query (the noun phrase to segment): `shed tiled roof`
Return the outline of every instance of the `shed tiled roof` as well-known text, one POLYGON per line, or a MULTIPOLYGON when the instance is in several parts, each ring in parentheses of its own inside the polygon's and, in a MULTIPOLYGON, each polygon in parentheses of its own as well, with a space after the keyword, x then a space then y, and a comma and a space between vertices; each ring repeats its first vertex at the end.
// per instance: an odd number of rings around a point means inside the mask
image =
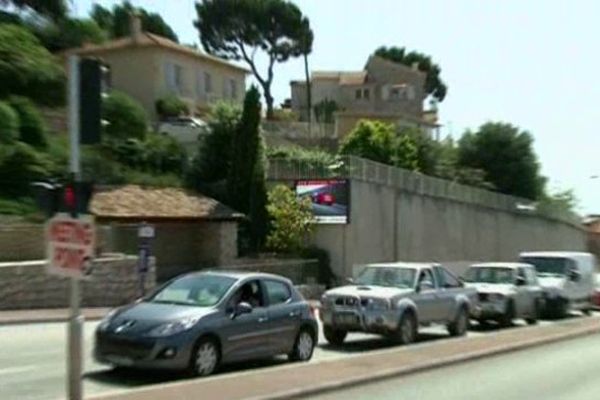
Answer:
POLYGON ((168 49, 197 58, 201 60, 216 63, 246 73, 251 72, 247 69, 229 62, 221 58, 210 55, 186 46, 184 46, 164 37, 147 32, 143 32, 137 37, 128 36, 101 44, 95 45, 84 45, 83 47, 68 49, 60 54, 67 56, 72 54, 85 55, 94 55, 105 52, 135 47, 158 47, 168 49))
POLYGON ((238 213, 214 199, 192 192, 177 188, 152 188, 135 185, 124 185, 126 186, 98 188, 94 194, 90 206, 91 213, 100 219, 129 220, 138 220, 142 219, 153 220, 235 220, 243 218, 242 214, 238 213))

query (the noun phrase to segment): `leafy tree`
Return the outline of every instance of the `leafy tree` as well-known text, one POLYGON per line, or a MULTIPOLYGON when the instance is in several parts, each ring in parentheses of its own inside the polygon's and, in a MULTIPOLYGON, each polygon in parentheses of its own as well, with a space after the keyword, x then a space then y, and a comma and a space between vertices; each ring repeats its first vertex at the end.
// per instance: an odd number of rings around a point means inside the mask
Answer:
POLYGON ((260 133, 260 117, 261 111, 260 94, 256 87, 252 86, 246 94, 241 118, 233 137, 231 155, 231 162, 227 180, 228 205, 241 212, 249 215, 251 221, 248 227, 251 245, 257 250, 263 242, 266 233, 265 220, 266 190, 262 139, 260 133))
POLYGON ((141 8, 136 8, 128 1, 123 1, 123 4, 114 4, 112 11, 96 3, 92 9, 91 16, 101 28, 108 32, 111 38, 117 38, 130 35, 130 15, 135 12, 140 17, 142 30, 167 38, 178 43, 178 38, 173 30, 163 19, 158 13, 151 13, 141 8))
POLYGON ((57 59, 44 48, 31 32, 19 26, 7 24, 8 25, 0 25, 0 98, 5 98, 10 95, 20 95, 30 98, 39 104, 48 105, 59 105, 64 103, 65 83, 65 74, 57 59))
POLYGON ((418 150, 412 138, 407 135, 400 135, 396 140, 393 148, 392 161, 393 165, 397 167, 415 171, 419 171, 418 154, 418 150))
POLYGON ((103 128, 108 139, 125 139, 132 138, 143 139, 148 129, 148 119, 145 111, 139 103, 124 93, 113 90, 103 102, 102 110, 103 118, 109 123, 103 128))
POLYGON ((558 191, 551 193, 543 193, 537 205, 539 211, 551 214, 569 214, 567 213, 575 214, 577 208, 579 204, 578 200, 572 189, 558 191))
POLYGON ((61 19, 67 14, 68 8, 65 0, 0 0, 0 5, 3 6, 11 5, 20 9, 33 11, 40 15, 54 19, 61 19))
POLYGON ((441 69, 438 64, 434 63, 430 56, 415 51, 411 51, 407 53, 404 47, 389 47, 382 46, 375 51, 375 55, 394 62, 403 64, 411 67, 414 63, 418 63, 418 69, 426 74, 425 87, 425 92, 441 102, 445 98, 447 91, 447 86, 440 77, 441 69))
POLYGON ((198 150, 193 160, 186 179, 188 186, 221 201, 227 201, 224 184, 231 166, 233 138, 241 117, 241 109, 234 105, 222 101, 213 105, 207 119, 207 132, 199 136, 198 150))
POLYGON ((361 120, 353 130, 343 139, 340 149, 340 154, 351 155, 390 165, 392 164, 393 146, 396 135, 393 125, 384 123, 377 121, 361 120))
POLYGON ((43 45, 51 52, 58 52, 66 49, 80 47, 86 43, 99 44, 103 42, 107 39, 107 33, 92 19, 77 19, 67 18, 56 22, 50 22, 40 25, 33 24, 29 27, 43 45))
POLYGON ((19 119, 18 115, 12 107, 7 103, 3 101, 0 101, 0 144, 5 145, 13 143, 18 138, 19 134, 19 119))
POLYGON ((493 184, 500 193, 522 197, 533 200, 539 199, 543 192, 545 181, 539 172, 540 166, 533 148, 533 140, 530 134, 510 124, 497 122, 490 122, 483 125, 475 132, 467 131, 459 141, 458 152, 458 166, 480 169, 484 171, 486 180, 493 184))
POLYGON ((314 34, 310 27, 309 19, 303 17, 302 23, 303 27, 301 31, 302 31, 302 35, 299 44, 304 61, 305 75, 306 88, 308 117, 309 127, 311 126, 312 114, 311 112, 312 108, 312 86, 310 78, 308 63, 308 56, 312 51, 312 47, 314 39, 314 34))
POLYGON ((293 190, 284 185, 276 185, 268 194, 268 204, 267 209, 271 218, 271 224, 272 228, 267 238, 267 247, 275 251, 286 253, 297 253, 304 247, 304 243, 307 235, 311 233, 314 227, 311 200, 307 198, 298 199, 293 190))
POLYGON ((48 160, 41 154, 27 144, 21 142, 17 142, 13 145, 0 148, 0 196, 12 197, 23 196, 30 193, 30 183, 47 177, 51 166, 48 160))
POLYGON ((198 19, 194 24, 199 31, 201 43, 207 52, 227 59, 242 60, 247 63, 262 88, 267 108, 267 118, 272 120, 274 99, 271 92, 271 86, 274 76, 273 70, 275 62, 285 62, 291 57, 298 57, 308 50, 307 41, 309 25, 298 7, 290 2, 282 0, 206 0, 196 5, 198 19), (265 52, 268 59, 268 65, 266 74, 258 71, 254 56, 259 49, 265 52))
POLYGON ((178 97, 174 95, 171 95, 158 99, 155 104, 155 108, 158 115, 163 119, 171 117, 175 117, 180 116, 183 114, 189 114, 189 109, 187 104, 183 100, 178 97))
POLYGON ((47 129, 43 118, 41 114, 35 106, 32 101, 24 97, 20 97, 14 96, 9 99, 9 103, 18 115, 20 124, 19 129, 19 140, 32 146, 38 148, 46 148, 48 144, 47 133, 47 129))

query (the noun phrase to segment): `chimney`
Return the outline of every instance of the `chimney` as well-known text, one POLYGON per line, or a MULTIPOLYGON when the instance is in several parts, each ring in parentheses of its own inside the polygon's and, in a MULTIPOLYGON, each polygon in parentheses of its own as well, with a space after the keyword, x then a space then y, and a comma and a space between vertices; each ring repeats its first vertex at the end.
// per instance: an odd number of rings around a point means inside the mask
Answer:
POLYGON ((416 71, 419 71, 419 63, 417 62, 413 62, 412 65, 412 69, 416 71))
POLYGON ((134 42, 138 42, 141 38, 143 33, 142 29, 141 20, 139 14, 135 11, 129 14, 131 15, 129 16, 130 22, 129 20, 130 26, 130 34, 134 42))

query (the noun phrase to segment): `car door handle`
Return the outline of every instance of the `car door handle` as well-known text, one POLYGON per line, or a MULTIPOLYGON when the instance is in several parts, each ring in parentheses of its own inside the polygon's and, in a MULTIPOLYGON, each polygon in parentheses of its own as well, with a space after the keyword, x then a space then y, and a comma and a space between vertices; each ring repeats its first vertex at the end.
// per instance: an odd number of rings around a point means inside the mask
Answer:
POLYGON ((289 317, 293 317, 292 318, 300 316, 302 314, 298 311, 293 311, 289 313, 289 317))
POLYGON ((259 317, 258 320, 259 323, 262 323, 267 321, 269 319, 266 317, 259 317))

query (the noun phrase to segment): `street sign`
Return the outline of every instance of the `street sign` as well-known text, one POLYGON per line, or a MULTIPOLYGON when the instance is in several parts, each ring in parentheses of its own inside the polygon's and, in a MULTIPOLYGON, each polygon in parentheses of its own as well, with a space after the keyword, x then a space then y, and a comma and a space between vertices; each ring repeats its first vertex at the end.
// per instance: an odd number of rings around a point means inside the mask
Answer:
POLYGON ((142 224, 138 229, 138 237, 141 238, 154 238, 155 234, 155 230, 153 225, 142 224))
POLYGON ((68 214, 61 213, 49 220, 46 225, 46 232, 48 271, 52 274, 71 277, 80 279, 91 273, 91 267, 94 256, 95 240, 95 228, 93 217, 89 215, 81 215, 77 218, 73 218, 68 214))

